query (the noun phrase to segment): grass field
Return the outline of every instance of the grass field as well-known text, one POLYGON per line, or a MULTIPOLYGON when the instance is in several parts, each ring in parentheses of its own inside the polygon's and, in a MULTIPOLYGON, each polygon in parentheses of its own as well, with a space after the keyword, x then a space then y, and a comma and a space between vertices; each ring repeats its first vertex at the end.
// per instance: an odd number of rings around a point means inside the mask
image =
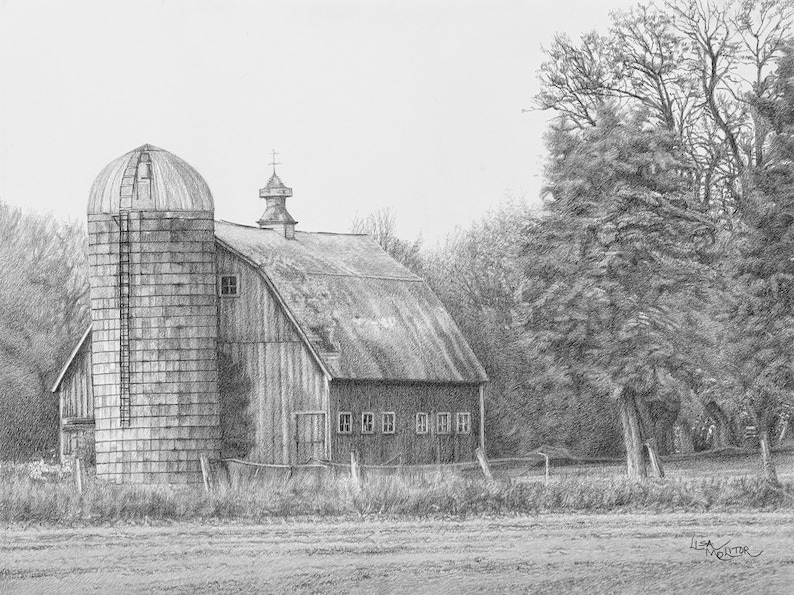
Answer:
POLYGON ((41 464, 0 466, 0 593, 280 593, 415 592, 562 593, 794 593, 794 452, 780 452, 776 457, 784 490, 772 490, 758 475, 756 455, 735 452, 666 460, 668 479, 633 482, 621 476, 623 465, 557 465, 547 486, 534 466, 521 465, 496 470, 497 479, 488 483, 481 474, 442 472, 364 477, 363 486, 354 487, 346 475, 265 478, 206 494, 199 486, 184 488, 115 486, 88 480, 84 494, 78 494, 68 470, 41 464), (693 540, 710 540, 714 546, 747 547, 752 555, 720 560, 708 550, 690 548, 693 540))
POLYGON ((0 592, 7 593, 368 593, 635 593, 791 593, 794 582, 794 513, 745 514, 565 515, 485 519, 408 521, 391 519, 275 521, 257 525, 222 524, 218 525, 123 526, 94 528, 16 528, 0 533, 0 592), (754 558, 744 556, 727 561, 690 548, 692 537, 748 547, 754 558))

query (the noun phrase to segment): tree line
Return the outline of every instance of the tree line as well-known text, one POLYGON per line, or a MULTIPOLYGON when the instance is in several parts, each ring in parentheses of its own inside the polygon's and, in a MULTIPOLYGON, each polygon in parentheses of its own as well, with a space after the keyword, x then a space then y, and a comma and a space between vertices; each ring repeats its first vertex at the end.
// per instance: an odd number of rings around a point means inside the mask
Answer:
POLYGON ((23 460, 33 457, 53 457, 58 450, 58 402, 50 389, 66 359, 88 324, 87 240, 84 228, 76 223, 64 223, 49 215, 39 215, 12 208, 0 201, 0 460, 23 460))
POLYGON ((532 279, 524 303, 532 334, 544 327, 556 344, 541 345, 538 354, 557 365, 578 362, 574 371, 558 373, 551 384, 558 387, 577 375, 586 389, 606 396, 617 405, 630 475, 661 474, 654 456, 669 437, 672 421, 690 429, 693 412, 712 416, 725 442, 737 442, 737 419, 756 428, 767 478, 777 481, 769 449, 786 406, 792 402, 792 305, 794 276, 792 179, 794 115, 792 3, 787 1, 672 0, 612 13, 609 31, 588 33, 576 41, 557 34, 547 51, 535 107, 557 112, 547 137, 549 210, 541 228, 525 246, 527 272, 532 279), (542 308, 551 298, 560 311, 553 321, 542 308))

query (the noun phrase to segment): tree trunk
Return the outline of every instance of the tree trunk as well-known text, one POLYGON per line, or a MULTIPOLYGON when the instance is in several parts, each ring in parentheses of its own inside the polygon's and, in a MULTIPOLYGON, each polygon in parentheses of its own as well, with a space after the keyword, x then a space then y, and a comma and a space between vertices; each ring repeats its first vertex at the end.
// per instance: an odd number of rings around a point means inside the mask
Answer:
POLYGON ((664 477, 664 470, 659 455, 659 448, 657 434, 654 430, 654 420, 651 414, 651 408, 648 403, 640 399, 639 400, 635 394, 634 398, 635 408, 639 415, 640 429, 641 435, 644 440, 644 445, 647 449, 647 461, 650 465, 651 475, 657 477, 664 477))
POLYGON ((652 476, 663 478, 665 475, 663 467, 660 459, 654 447, 650 442, 646 442, 645 445, 648 450, 648 456, 650 467, 652 471, 652 476))
POLYGON ((644 447, 640 425, 640 418, 633 395, 627 395, 625 389, 619 397, 618 402, 623 432, 624 443, 626 450, 628 477, 647 477, 646 461, 643 451, 644 447))
POLYGON ((769 483, 775 486, 780 485, 778 480, 769 445, 769 434, 766 427, 759 427, 759 439, 761 447, 762 463, 765 477, 769 483))
POLYGON ((675 424, 674 423, 674 417, 671 422, 670 416, 664 419, 656 419, 654 425, 654 435, 656 439, 658 447, 658 454, 663 455, 667 455, 673 453, 675 448, 674 433, 675 424))
POLYGON ((711 401, 706 406, 706 414, 714 421, 715 427, 715 433, 712 448, 720 448, 728 446, 737 446, 738 442, 734 426, 731 419, 725 413, 715 402, 711 401))
POLYGON ((789 427, 790 423, 790 417, 786 417, 784 421, 783 426, 778 439, 778 446, 782 445, 786 437, 787 431, 789 427))

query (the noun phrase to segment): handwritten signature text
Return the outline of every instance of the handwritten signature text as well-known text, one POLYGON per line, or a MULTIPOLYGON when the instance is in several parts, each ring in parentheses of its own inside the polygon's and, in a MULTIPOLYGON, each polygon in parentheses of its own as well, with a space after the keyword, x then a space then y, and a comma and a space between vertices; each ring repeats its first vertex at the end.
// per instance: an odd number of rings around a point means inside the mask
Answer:
POLYGON ((710 539, 705 540, 692 537, 690 543, 690 549, 704 551, 706 556, 711 557, 715 557, 719 560, 726 561, 731 559, 745 556, 753 558, 760 556, 764 551, 759 551, 756 553, 751 552, 750 547, 744 545, 730 546, 732 540, 729 540, 723 544, 718 546, 713 543, 710 539))

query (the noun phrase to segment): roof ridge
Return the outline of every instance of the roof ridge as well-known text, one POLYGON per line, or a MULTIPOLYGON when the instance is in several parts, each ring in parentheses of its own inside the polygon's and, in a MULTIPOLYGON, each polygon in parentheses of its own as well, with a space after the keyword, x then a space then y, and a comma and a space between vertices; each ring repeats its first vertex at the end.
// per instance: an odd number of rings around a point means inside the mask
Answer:
POLYGON ((303 273, 304 275, 311 276, 322 276, 343 277, 361 279, 386 280, 412 282, 426 282, 425 280, 417 275, 411 274, 413 276, 391 276, 369 275, 364 275, 349 273, 341 273, 319 272, 308 271, 303 273))
MULTIPOLYGON (((300 230, 296 229, 294 233, 299 234, 324 235, 351 236, 362 237, 372 237, 368 234, 362 233, 344 232, 314 231, 300 230)), ((249 225, 221 219, 218 219, 214 222, 227 224, 248 229, 262 230, 262 228, 258 226, 249 225)), ((266 229, 262 231, 272 231, 267 229, 266 229)))

